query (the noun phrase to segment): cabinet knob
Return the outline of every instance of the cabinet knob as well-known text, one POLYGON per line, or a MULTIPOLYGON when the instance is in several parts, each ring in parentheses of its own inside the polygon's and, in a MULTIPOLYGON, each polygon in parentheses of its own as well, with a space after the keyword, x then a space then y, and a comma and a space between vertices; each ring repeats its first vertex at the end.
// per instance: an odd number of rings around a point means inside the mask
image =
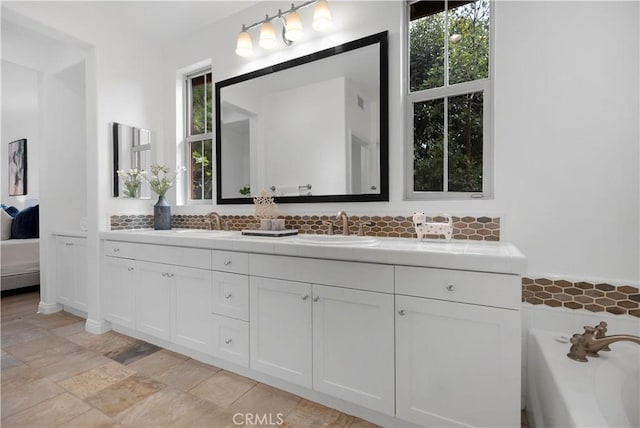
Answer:
POLYGON ((318 302, 319 300, 319 296, 317 296, 313 298, 313 302, 318 302))
POLYGON ((447 290, 451 292, 455 291, 455 286, 451 283, 449 283, 446 288, 447 290))
POLYGON ((398 312, 398 313, 400 316, 404 316, 406 313, 407 312, 403 309, 400 309, 398 312))
POLYGON ((229 266, 232 262, 230 260, 226 260, 223 262, 224 266, 229 266))
POLYGON ((224 297, 226 299, 231 299, 232 295, 231 293, 227 293, 229 294, 225 294, 224 297))
POLYGON ((115 253, 117 253, 121 250, 118 248, 114 248, 113 251, 115 253))
POLYGON ((174 276, 174 274, 173 273, 169 273, 166 275, 170 278, 173 278, 174 276))
POLYGON ((68 242, 64 244, 67 246, 73 246, 73 244, 68 242))
POLYGON ((127 270, 129 271, 133 271, 134 269, 134 267, 128 267, 127 270))
POLYGON ((308 294, 301 297, 303 298, 300 298, 304 301, 308 300, 308 299, 310 296, 308 294))
POLYGON ((224 340, 225 344, 229 345, 230 343, 231 345, 232 339, 230 338, 228 339, 226 339, 224 340))

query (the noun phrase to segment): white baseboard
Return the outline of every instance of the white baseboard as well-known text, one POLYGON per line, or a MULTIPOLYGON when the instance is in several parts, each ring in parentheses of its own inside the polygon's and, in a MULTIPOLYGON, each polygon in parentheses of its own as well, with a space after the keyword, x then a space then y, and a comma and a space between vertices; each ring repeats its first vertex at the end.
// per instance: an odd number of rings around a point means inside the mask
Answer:
POLYGON ((38 309, 37 312, 44 315, 51 314, 61 311, 64 307, 62 305, 55 302, 48 302, 40 301, 38 305, 38 309))
POLYGON ((90 333, 95 334, 102 334, 112 330, 112 326, 110 322, 102 320, 87 319, 85 326, 85 330, 90 333))

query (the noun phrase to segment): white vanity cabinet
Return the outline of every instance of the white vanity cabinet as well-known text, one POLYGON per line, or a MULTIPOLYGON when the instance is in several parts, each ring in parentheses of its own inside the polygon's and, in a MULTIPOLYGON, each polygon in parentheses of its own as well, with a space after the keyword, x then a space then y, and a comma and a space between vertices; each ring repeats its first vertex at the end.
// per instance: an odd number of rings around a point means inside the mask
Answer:
POLYGON ((360 263, 258 255, 251 254, 250 259, 250 310, 251 368, 268 374, 390 415, 394 415, 394 362, 393 267, 360 263), (367 287, 388 292, 367 291, 367 287))
POLYGON ((87 300, 88 286, 86 242, 86 238, 76 237, 61 235, 55 236, 56 258, 56 276, 57 298, 58 302, 66 306, 85 312, 87 311, 87 300))
POLYGON ((252 276, 250 280, 250 341, 251 355, 250 364, 251 368, 308 388, 312 388, 312 343, 311 284, 252 276))
POLYGON ((214 342, 212 337, 211 292, 212 272, 208 270, 171 266, 167 271, 173 281, 171 298, 172 306, 172 340, 177 344, 206 353, 211 353, 214 342))
POLYGON ((137 281, 137 274, 135 257, 135 244, 112 241, 104 241, 103 248, 101 291, 103 302, 103 308, 105 319, 113 323, 129 328, 135 328, 135 306, 136 302, 135 289, 137 281))
POLYGON ((313 389, 390 415, 394 415, 394 296, 390 294, 319 285, 314 284, 312 292, 313 298, 313 389))
POLYGON ((396 417, 425 426, 465 427, 469 426, 504 427, 518 426, 520 419, 520 312, 514 308, 519 299, 509 299, 514 290, 519 291, 518 276, 436 269, 403 267, 396 266, 396 417), (482 293, 488 288, 494 288, 493 293, 482 293))
POLYGON ((212 253, 212 280, 209 295, 211 318, 210 326, 213 355, 217 357, 245 367, 249 367, 249 288, 248 265, 248 253, 215 250, 212 253))
POLYGON ((520 424, 521 280, 519 273, 524 271, 524 257, 509 243, 468 244, 461 244, 454 253, 449 245, 416 245, 416 241, 383 240, 376 247, 358 248, 297 244, 290 241, 241 237, 191 241, 185 235, 140 235, 139 242, 130 237, 138 235, 118 232, 103 237, 102 292, 105 318, 134 335, 139 331, 141 338, 237 372, 272 384, 312 400, 387 426, 405 426, 411 423, 428 427, 511 427, 520 424), (176 236, 176 245, 167 244, 170 236, 176 236))

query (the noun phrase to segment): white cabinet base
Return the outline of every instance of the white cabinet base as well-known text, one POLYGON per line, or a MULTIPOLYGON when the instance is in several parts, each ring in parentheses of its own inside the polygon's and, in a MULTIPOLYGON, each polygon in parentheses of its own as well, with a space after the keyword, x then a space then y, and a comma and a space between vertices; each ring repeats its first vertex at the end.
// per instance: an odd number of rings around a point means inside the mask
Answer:
POLYGON ((396 296, 396 309, 399 314, 396 318, 396 407, 398 417, 426 426, 451 427, 512 427, 520 425, 520 315, 518 311, 414 297, 396 296))

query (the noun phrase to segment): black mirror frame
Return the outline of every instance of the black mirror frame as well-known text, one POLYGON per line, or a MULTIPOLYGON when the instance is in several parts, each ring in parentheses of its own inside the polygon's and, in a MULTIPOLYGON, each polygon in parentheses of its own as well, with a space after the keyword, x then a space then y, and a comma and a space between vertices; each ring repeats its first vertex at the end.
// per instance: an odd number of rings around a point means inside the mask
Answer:
POLYGON ((299 196, 274 197, 275 203, 310 203, 333 202, 360 202, 389 201, 389 112, 388 103, 389 97, 388 74, 388 31, 375 34, 359 39, 268 67, 221 81, 215 83, 216 139, 216 204, 248 204, 253 203, 253 198, 222 198, 221 165, 221 102, 220 91, 224 87, 266 75, 367 46, 379 44, 380 68, 380 130, 380 192, 375 194, 299 196))

